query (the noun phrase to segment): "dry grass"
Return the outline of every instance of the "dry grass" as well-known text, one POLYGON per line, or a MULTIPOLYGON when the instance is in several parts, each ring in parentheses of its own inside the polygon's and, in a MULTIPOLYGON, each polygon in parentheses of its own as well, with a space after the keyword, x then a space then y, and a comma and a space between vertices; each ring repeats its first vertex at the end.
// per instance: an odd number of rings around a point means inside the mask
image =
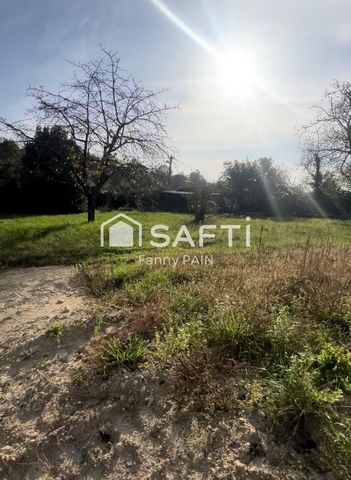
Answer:
POLYGON ((93 288, 100 296, 107 320, 105 325, 114 325, 107 338, 103 334, 98 342, 100 348, 108 342, 139 335, 148 340, 147 360, 172 373, 180 407, 213 413, 218 410, 235 410, 255 406, 264 411, 270 427, 279 424, 279 430, 289 439, 313 418, 318 425, 316 438, 328 437, 328 443, 316 442, 320 456, 327 459, 330 448, 339 453, 336 470, 350 472, 351 445, 346 442, 344 433, 350 420, 344 405, 349 395, 348 378, 351 374, 350 336, 351 316, 351 248, 327 245, 306 245, 292 249, 260 250, 248 254, 216 255, 214 268, 209 269, 198 267, 158 268, 144 269, 131 262, 121 268, 115 266, 103 267, 103 276, 89 273, 93 281, 93 288), (122 315, 117 321, 110 322, 117 310, 122 315))

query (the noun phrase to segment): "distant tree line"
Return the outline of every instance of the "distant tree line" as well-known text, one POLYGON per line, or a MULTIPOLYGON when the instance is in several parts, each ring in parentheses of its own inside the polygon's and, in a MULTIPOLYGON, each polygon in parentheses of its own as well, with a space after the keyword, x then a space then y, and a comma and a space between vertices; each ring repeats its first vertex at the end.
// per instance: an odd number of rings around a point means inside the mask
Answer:
MULTIPOLYGON (((80 149, 73 140, 69 139, 64 129, 58 126, 53 127, 37 127, 34 137, 22 145, 10 139, 0 139, 0 212, 5 213, 35 213, 39 214, 74 213, 87 210, 87 200, 76 181, 69 157, 80 149)), ((127 206, 134 208, 141 208, 147 203, 149 194, 161 187, 164 176, 163 172, 147 167, 136 161, 128 160, 128 162, 121 162, 96 196, 96 207, 106 209, 127 206)))
POLYGON ((174 156, 168 154, 169 146, 164 121, 170 107, 161 103, 158 96, 161 92, 147 90, 120 68, 120 60, 115 54, 103 49, 102 57, 98 60, 76 65, 75 77, 58 92, 51 92, 42 87, 28 89, 33 100, 32 117, 26 122, 11 122, 0 116, 0 129, 6 134, 0 141, 0 210, 5 213, 62 213, 87 211, 88 221, 94 221, 96 208, 114 209, 123 207, 130 208, 161 209, 193 212, 196 221, 203 221, 206 213, 217 211, 221 213, 262 215, 279 217, 300 216, 349 216, 351 209, 351 83, 336 81, 319 106, 315 120, 301 130, 303 161, 308 179, 304 185, 294 185, 286 171, 266 157, 253 160, 226 162, 218 182, 207 182, 198 170, 188 175, 173 173, 174 156), (143 160, 166 158, 161 165, 143 160), (38 123, 33 127, 33 117, 38 123))
MULTIPOLYGON (((295 185, 289 179, 288 173, 269 158, 260 158, 256 160, 226 162, 218 182, 207 182, 198 170, 187 175, 180 173, 170 175, 167 163, 148 167, 135 160, 120 164, 101 189, 95 200, 97 209, 131 208, 155 210, 192 211, 197 221, 202 221, 206 213, 213 212, 233 214, 245 214, 280 217, 305 216, 346 216, 350 213, 351 195, 349 185, 340 174, 325 169, 316 151, 304 160, 309 178, 304 185, 295 185)), ((85 210, 87 199, 82 193, 71 169, 70 156, 80 148, 60 126, 36 128, 35 136, 21 145, 12 140, 4 139, 0 140, 0 208, 3 213, 35 213, 40 214, 80 212, 85 210)))
POLYGON ((64 131, 58 127, 51 128, 38 128, 33 139, 22 146, 11 140, 3 140, 0 144, 0 199, 1 211, 7 213, 54 213, 77 212, 83 208, 83 199, 71 174, 70 165, 67 159, 71 150, 76 148, 75 143, 68 139, 64 131))
POLYGON ((273 163, 272 159, 264 157, 254 161, 236 161, 226 163, 223 173, 219 182, 219 190, 221 194, 221 210, 229 213, 258 214, 279 217, 304 216, 343 216, 349 214, 351 203, 351 192, 344 185, 339 175, 330 173, 321 175, 317 183, 315 172, 311 172, 305 184, 297 185, 291 182, 286 171, 273 163))

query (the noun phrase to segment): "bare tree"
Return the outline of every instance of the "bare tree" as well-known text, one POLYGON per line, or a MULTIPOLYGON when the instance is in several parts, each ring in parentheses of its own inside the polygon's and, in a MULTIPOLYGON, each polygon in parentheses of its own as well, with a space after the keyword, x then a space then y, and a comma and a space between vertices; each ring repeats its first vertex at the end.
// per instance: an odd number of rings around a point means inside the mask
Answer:
POLYGON ((304 149, 308 152, 307 158, 307 166, 312 161, 315 166, 315 161, 322 162, 331 167, 338 172, 349 182, 351 182, 351 83, 336 81, 333 84, 333 88, 325 93, 324 100, 321 105, 313 106, 317 113, 316 117, 313 122, 302 129, 302 141, 308 147, 304 149))
MULTIPOLYGON (((31 121, 33 126, 33 119, 46 126, 60 125, 79 147, 78 152, 72 150, 69 160, 72 172, 79 187, 87 199, 88 211, 88 221, 95 221, 95 199, 103 186, 111 176, 116 174, 119 167, 132 159, 147 158, 159 158, 165 155, 168 149, 167 134, 164 123, 170 107, 159 102, 159 95, 162 91, 147 90, 130 75, 126 74, 120 67, 120 60, 115 53, 103 49, 103 55, 100 60, 83 63, 72 63, 76 70, 73 80, 69 84, 64 84, 58 93, 51 92, 43 87, 29 88, 28 92, 35 102, 33 108, 28 112, 32 117, 31 121)), ((28 123, 22 122, 11 123, 0 117, 0 126, 11 131, 25 141, 33 137, 33 131, 28 123)))

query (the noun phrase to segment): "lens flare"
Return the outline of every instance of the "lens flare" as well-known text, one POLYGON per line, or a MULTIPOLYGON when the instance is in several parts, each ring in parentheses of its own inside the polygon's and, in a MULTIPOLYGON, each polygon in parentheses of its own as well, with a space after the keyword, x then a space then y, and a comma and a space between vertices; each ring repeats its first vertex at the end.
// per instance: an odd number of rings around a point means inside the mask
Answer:
POLYGON ((218 62, 218 72, 219 78, 227 92, 239 97, 251 97, 254 91, 255 77, 254 59, 251 53, 241 50, 237 50, 226 54, 220 55, 218 62))

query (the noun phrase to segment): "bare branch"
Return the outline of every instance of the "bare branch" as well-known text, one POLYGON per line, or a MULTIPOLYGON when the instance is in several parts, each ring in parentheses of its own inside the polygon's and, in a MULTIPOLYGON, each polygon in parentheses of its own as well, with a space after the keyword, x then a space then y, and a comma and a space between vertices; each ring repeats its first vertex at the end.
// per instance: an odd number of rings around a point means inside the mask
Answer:
POLYGON ((300 133, 302 141, 305 159, 304 164, 308 168, 308 159, 313 157, 314 153, 318 155, 319 160, 331 167, 349 181, 351 181, 351 83, 347 82, 341 82, 336 80, 333 84, 333 88, 325 93, 323 103, 320 105, 313 106, 317 113, 316 118, 308 125, 303 127, 300 133))
MULTIPOLYGON (((60 92, 51 92, 43 87, 29 87, 28 94, 34 101, 34 106, 30 111, 38 124, 50 127, 58 125, 65 130, 67 134, 79 147, 79 155, 69 159, 74 176, 86 196, 96 195, 105 183, 118 169, 125 159, 163 158, 169 150, 168 139, 165 123, 170 107, 161 103, 158 99, 163 92, 147 90, 131 76, 126 74, 121 68, 118 56, 102 47, 103 55, 101 59, 84 63, 70 62, 76 70, 73 79, 67 84, 63 84, 60 92)), ((12 123, 0 118, 0 126, 8 129, 24 140, 32 139, 32 135, 19 123, 12 123)))

